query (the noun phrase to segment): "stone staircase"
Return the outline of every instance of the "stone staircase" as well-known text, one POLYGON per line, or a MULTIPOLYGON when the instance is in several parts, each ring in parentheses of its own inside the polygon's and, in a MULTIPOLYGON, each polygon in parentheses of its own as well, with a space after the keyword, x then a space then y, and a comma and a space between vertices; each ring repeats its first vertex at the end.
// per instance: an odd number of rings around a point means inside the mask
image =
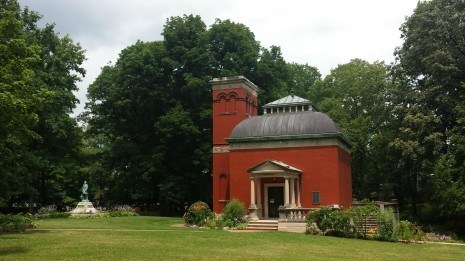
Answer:
POLYGON ((278 220, 259 220, 257 221, 250 221, 248 222, 246 230, 263 231, 278 231, 278 220))

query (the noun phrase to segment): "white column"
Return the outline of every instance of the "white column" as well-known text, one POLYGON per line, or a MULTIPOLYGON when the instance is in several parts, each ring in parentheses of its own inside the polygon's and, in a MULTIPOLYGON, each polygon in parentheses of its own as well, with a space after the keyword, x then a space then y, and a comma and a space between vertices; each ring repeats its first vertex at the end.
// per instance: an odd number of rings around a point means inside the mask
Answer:
POLYGON ((257 203, 257 208, 260 209, 261 209, 262 206, 261 201, 261 178, 257 178, 257 197, 256 195, 257 200, 256 205, 257 203))
POLYGON ((294 208, 296 206, 295 201, 295 178, 292 177, 290 180, 291 181, 290 184, 290 190, 291 202, 290 206, 294 208))
POLYGON ((255 190, 254 177, 251 177, 250 180, 251 181, 250 186, 250 193, 251 191, 250 200, 250 208, 254 208, 256 207, 255 200, 255 190))
POLYGON ((301 183, 300 179, 297 179, 297 188, 296 186, 297 190, 296 194, 297 196, 297 207, 300 208, 301 208, 301 201, 300 203, 301 199, 300 200, 301 196, 301 190, 300 185, 301 187, 301 183))
POLYGON ((284 195, 284 203, 285 207, 289 207, 289 178, 287 177, 285 177, 284 195))

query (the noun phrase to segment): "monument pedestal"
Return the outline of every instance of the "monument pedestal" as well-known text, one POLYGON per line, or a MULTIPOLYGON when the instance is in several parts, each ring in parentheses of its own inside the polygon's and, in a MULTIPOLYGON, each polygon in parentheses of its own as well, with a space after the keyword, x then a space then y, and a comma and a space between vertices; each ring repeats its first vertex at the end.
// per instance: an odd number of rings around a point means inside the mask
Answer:
POLYGON ((83 202, 79 202, 77 206, 74 210, 71 211, 72 214, 93 214, 98 212, 93 206, 93 204, 89 201, 81 201, 83 202))

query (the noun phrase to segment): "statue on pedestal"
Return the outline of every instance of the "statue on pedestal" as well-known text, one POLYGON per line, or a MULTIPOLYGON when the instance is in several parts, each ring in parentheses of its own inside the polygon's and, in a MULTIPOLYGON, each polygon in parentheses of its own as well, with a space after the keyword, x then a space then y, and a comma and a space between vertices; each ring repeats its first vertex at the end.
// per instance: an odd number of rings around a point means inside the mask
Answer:
POLYGON ((81 200, 75 209, 70 212, 73 214, 93 214, 98 212, 93 206, 93 204, 89 201, 88 192, 88 185, 86 181, 85 180, 81 189, 81 197, 80 195, 81 200))
POLYGON ((88 199, 88 185, 86 181, 85 180, 81 190, 82 191, 81 198, 82 202, 86 202, 90 201, 88 199))

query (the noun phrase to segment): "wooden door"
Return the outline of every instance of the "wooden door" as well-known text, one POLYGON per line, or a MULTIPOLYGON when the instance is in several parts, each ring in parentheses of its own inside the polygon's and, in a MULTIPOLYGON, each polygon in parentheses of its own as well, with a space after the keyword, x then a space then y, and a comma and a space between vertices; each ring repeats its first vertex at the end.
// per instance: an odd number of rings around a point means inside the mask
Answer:
POLYGON ((278 208, 284 204, 284 200, 283 193, 284 195, 283 188, 284 187, 269 187, 268 190, 268 217, 271 218, 277 218, 279 217, 278 208))

